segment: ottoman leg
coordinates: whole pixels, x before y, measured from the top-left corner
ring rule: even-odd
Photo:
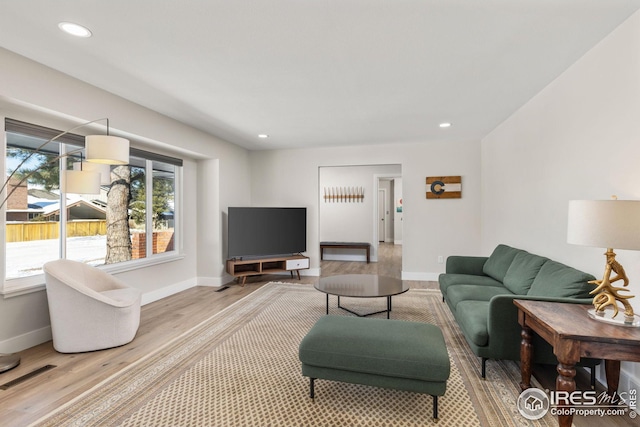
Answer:
[[[314,384],[315,378],[311,378],[310,376],[310,398],[313,399],[314,399],[315,396],[314,391]]]
[[[438,418],[438,396],[433,395],[433,416],[434,420],[437,420]]]

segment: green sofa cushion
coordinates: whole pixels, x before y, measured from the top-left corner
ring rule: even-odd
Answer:
[[[503,282],[505,276],[513,260],[518,253],[523,251],[506,245],[500,244],[494,250],[483,266],[483,273],[499,281]]]
[[[467,274],[457,274],[448,273],[439,275],[439,283],[441,292],[445,295],[448,293],[448,289],[452,286],[464,284],[469,285],[499,287],[503,286],[501,282],[487,276],[479,276]]]
[[[479,301],[467,300],[459,303],[456,309],[456,319],[466,338],[478,346],[484,347],[488,345],[489,336],[488,329],[489,305],[489,301]]]
[[[540,297],[557,297],[590,298],[589,292],[593,290],[595,286],[586,282],[596,279],[591,275],[555,261],[549,260],[543,265],[526,295]]]
[[[493,297],[497,295],[513,295],[510,291],[503,286],[487,286],[465,285],[457,285],[449,287],[446,298],[447,298],[449,305],[452,309],[457,311],[458,304],[464,301],[470,300],[475,301],[488,301]]]
[[[344,371],[400,378],[415,379],[425,381],[446,381],[450,373],[450,364],[447,350],[442,332],[438,326],[425,323],[395,320],[328,315],[321,317],[302,340],[299,347],[299,358],[302,363],[307,365]]]
[[[472,256],[447,256],[445,271],[447,273],[459,274],[476,275],[484,276],[483,270],[484,264],[487,261],[488,257]]]
[[[516,254],[504,277],[503,283],[505,287],[515,294],[520,295],[526,295],[544,263],[548,261],[548,258],[543,257],[523,251]]]

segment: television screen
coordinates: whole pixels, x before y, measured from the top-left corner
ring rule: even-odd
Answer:
[[[229,207],[228,212],[228,258],[261,257],[281,255],[291,255],[306,251],[306,208],[254,207]]]

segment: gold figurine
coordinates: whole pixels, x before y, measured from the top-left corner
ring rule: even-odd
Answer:
[[[629,292],[628,286],[629,280],[623,267],[615,259],[616,254],[614,253],[612,248],[608,248],[605,254],[607,260],[604,274],[602,280],[595,280],[588,282],[598,286],[589,294],[596,294],[593,300],[596,315],[604,316],[605,308],[610,305],[613,309],[612,319],[616,317],[619,311],[617,302],[620,302],[624,308],[625,321],[633,322],[634,318],[634,312],[632,306],[627,300],[634,297],[631,295],[619,295],[621,291]],[[621,279],[624,287],[614,287],[613,283]],[[611,277],[612,273],[616,273],[614,277]]]

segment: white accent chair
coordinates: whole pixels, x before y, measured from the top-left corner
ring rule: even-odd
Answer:
[[[125,284],[111,275],[95,267],[76,261],[62,259],[46,263],[43,268],[45,277],[53,340],[55,350],[62,353],[86,352],[120,346],[131,342],[135,336],[140,322],[141,291]]]

